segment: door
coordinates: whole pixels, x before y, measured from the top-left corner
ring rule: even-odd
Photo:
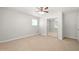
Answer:
[[[53,18],[49,18],[48,20],[47,18],[47,35],[52,37],[57,38],[58,29],[57,22],[58,22],[57,19]]]

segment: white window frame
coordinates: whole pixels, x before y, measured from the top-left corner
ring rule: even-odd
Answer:
[[[38,20],[36,19],[32,19],[32,26],[38,26]]]

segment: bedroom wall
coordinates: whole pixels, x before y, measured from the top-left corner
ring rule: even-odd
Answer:
[[[72,11],[64,13],[64,21],[63,25],[65,26],[63,26],[64,30],[64,37],[66,37],[76,39],[76,27],[77,15],[77,11]]]
[[[2,37],[2,9],[0,7],[0,40]]]
[[[20,37],[25,36],[33,35],[39,33],[39,27],[38,26],[34,27],[32,25],[32,19],[36,19],[39,20],[39,18],[33,16],[20,12],[18,12],[18,11],[7,8],[0,8],[0,41],[8,40],[11,39]]]
[[[47,21],[45,17],[41,17],[43,18],[40,18],[39,27],[41,36],[42,35],[47,35]]]

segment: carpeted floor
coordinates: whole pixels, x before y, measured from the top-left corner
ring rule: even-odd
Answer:
[[[48,36],[50,36],[56,38],[58,37],[56,36],[58,36],[56,32],[48,32]]]
[[[41,36],[37,35],[37,36],[30,37],[16,40],[4,43],[0,43],[0,51],[79,51],[79,42],[78,41],[74,39],[70,39],[58,40],[55,38],[48,36]]]

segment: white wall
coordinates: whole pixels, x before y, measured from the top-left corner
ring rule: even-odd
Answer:
[[[63,14],[61,10],[59,13],[58,11],[58,39],[63,40]]]
[[[70,11],[72,12],[68,12],[64,13],[64,24],[63,22],[64,27],[63,25],[64,31],[64,37],[73,38],[75,39],[76,37],[76,25],[77,15],[77,11]]]
[[[56,12],[53,14],[54,18],[56,18],[58,21],[58,38],[59,40],[63,40],[63,15],[62,10],[58,10],[60,11]]]
[[[79,9],[77,12],[77,17],[76,26],[77,24],[76,29],[76,36],[79,41]]]
[[[11,39],[18,37],[25,36],[26,36],[38,33],[38,29],[39,31],[38,26],[36,27],[32,27],[32,19],[37,19],[38,21],[39,18],[25,14],[21,12],[18,12],[18,11],[5,8],[0,8],[0,29],[1,27],[0,31],[1,35],[0,33],[0,41]],[[2,28],[2,32],[1,30]]]
[[[0,7],[0,40],[2,37],[2,9]]]
[[[40,23],[39,21],[40,26],[39,24],[40,34],[43,35],[47,35],[47,20],[44,18],[40,18]]]

